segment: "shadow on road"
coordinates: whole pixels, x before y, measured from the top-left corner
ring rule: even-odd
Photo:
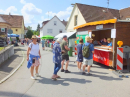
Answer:
[[[77,65],[69,64],[70,67],[77,67]]]
[[[64,86],[69,86],[71,84],[67,83],[66,82],[66,81],[76,83],[82,84],[91,83],[93,81],[83,79],[73,78],[61,78],[56,81],[54,81],[48,78],[41,77],[42,79],[37,81],[40,83],[46,84],[59,85],[60,84]]]
[[[99,77],[100,79],[102,79],[102,80],[106,80],[106,81],[112,81],[112,80],[120,80],[120,81],[123,80],[123,79],[120,78],[115,78],[111,76],[97,75],[97,74],[93,74],[93,73],[99,73],[99,74],[103,74],[103,73],[100,72],[91,71],[94,72],[92,73],[92,76],[82,75],[82,73],[81,72],[72,72],[72,74],[76,74],[76,75],[82,75],[82,76],[86,76],[86,77]],[[106,73],[106,74],[108,74]],[[104,74],[105,74],[105,73]]]
[[[28,95],[24,94],[26,95],[20,93],[12,92],[6,92],[0,91],[0,97],[32,97],[32,96]],[[36,97],[34,95],[33,97]]]

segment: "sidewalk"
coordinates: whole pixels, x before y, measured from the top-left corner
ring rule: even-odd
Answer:
[[[14,55],[6,61],[4,63],[0,64],[0,81],[6,77],[17,68],[22,61],[23,59],[22,52],[20,48],[21,47],[14,47]]]

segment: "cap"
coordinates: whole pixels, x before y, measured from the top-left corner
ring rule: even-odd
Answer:
[[[68,36],[64,35],[63,38],[66,38]]]

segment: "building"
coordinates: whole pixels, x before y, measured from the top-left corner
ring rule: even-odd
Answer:
[[[67,23],[65,20],[61,21],[57,16],[55,16],[50,20],[45,21],[42,23],[42,27],[40,29],[40,37],[42,37],[46,35],[56,36],[57,35],[60,33],[66,32],[65,28]]]
[[[74,7],[69,20],[66,27],[67,32],[71,32],[76,31],[76,29],[74,30],[73,28],[80,25],[90,22],[103,20],[114,19],[126,20],[130,20],[130,8],[120,9],[122,10],[114,9],[107,8],[95,6],[82,4],[76,3]]]
[[[7,32],[9,28],[10,30],[11,24],[6,21],[0,16],[0,46],[4,46],[6,41],[7,41]]]
[[[24,38],[24,20],[23,16],[15,15],[10,15],[12,14],[6,15],[0,14],[0,18],[1,16],[7,23],[11,24],[11,30],[13,30],[13,34],[18,34],[19,36],[19,38]]]

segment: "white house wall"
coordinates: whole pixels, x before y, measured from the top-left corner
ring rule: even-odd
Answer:
[[[84,18],[78,8],[77,5],[76,5],[71,15],[69,23],[66,29],[68,33],[69,32],[75,32],[77,30],[74,30],[74,27],[87,23],[86,22],[84,19]],[[74,19],[76,15],[78,16],[77,21],[78,21],[76,26],[74,26]]]
[[[56,17],[55,17],[47,23],[40,31],[40,37],[47,35],[55,36],[59,34],[59,30],[62,29],[62,33],[66,32],[65,27],[65,25]],[[48,33],[47,31],[48,29],[52,29],[53,30],[52,33]],[[54,21],[57,21],[57,25],[54,25]]]

